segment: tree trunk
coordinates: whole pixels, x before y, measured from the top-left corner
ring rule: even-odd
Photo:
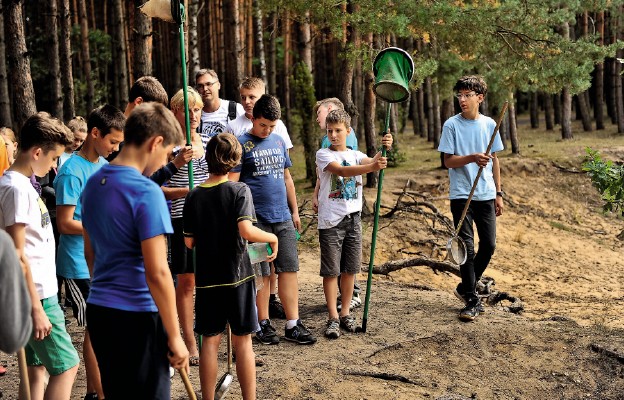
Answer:
[[[364,80],[365,84],[363,117],[364,121],[364,134],[366,146],[366,152],[369,157],[373,157],[376,152],[375,124],[376,106],[376,97],[373,90],[373,86],[375,79],[374,73],[370,70],[365,73]],[[377,186],[377,174],[373,172],[367,174],[366,187],[373,188]]]
[[[283,102],[282,106],[286,109],[286,120],[289,125],[292,120],[291,115],[291,101],[290,79],[292,63],[292,37],[290,13],[289,11],[285,11],[282,24],[284,39],[284,57],[283,80]]]
[[[189,59],[189,63],[188,82],[191,87],[193,85],[196,74],[201,67],[200,52],[198,33],[199,28],[198,24],[199,8],[199,0],[190,0],[189,4],[188,29]]]
[[[572,96],[567,88],[564,87],[562,91],[562,103],[561,107],[562,111],[561,120],[561,127],[562,139],[572,139],[573,137],[571,126],[572,102]]]
[[[427,139],[429,142],[433,142],[435,133],[434,128],[434,115],[433,98],[432,83],[432,79],[430,76],[425,79],[426,105],[427,111]]]
[[[561,93],[558,93],[553,96],[553,99],[554,121],[555,125],[560,125],[561,123],[561,117],[562,113],[561,106]]]
[[[62,86],[64,105],[64,120],[69,121],[75,116],[74,91],[71,43],[71,18],[69,4],[69,0],[62,0],[60,10],[60,29],[61,33],[60,40],[60,62]]]
[[[20,129],[28,117],[36,113],[35,96],[31,74],[29,57],[24,35],[23,14],[23,3],[19,0],[14,0],[9,2],[4,2],[4,26],[7,45],[7,54],[6,54],[13,98],[14,112],[15,119],[14,119],[16,131]]]
[[[616,60],[615,63],[614,73],[615,79],[614,85],[615,91],[615,101],[617,121],[618,133],[624,133],[624,100],[623,95],[622,72],[622,64]],[[617,58],[624,58],[624,51],[618,49],[617,54]]]
[[[437,80],[432,82],[433,102],[433,109],[434,127],[433,148],[436,149],[438,148],[442,128],[440,108],[439,91]]]
[[[508,114],[509,122],[509,133],[512,149],[512,154],[519,155],[520,153],[520,148],[517,129],[516,114],[514,94],[512,90],[509,95],[510,99],[509,100]]]
[[[57,0],[49,0],[47,3],[47,13],[45,23],[45,34],[48,40],[49,57],[48,72],[47,80],[49,84],[51,103],[51,114],[59,119],[63,119],[63,102],[61,82],[60,72],[59,55],[58,26]]]
[[[132,31],[132,46],[134,73],[134,80],[147,75],[152,75],[152,62],[151,58],[152,46],[152,22],[150,17],[137,10],[134,14],[134,28]],[[134,0],[135,10],[146,1],[144,0]],[[191,19],[194,13],[190,13]]]
[[[253,16],[255,28],[255,38],[257,54],[259,65],[260,77],[266,85],[268,81],[266,63],[264,47],[264,43],[263,36],[264,34],[262,10],[259,5],[257,0],[253,0],[253,6],[254,12]]]
[[[593,130],[590,113],[588,105],[586,99],[585,92],[580,93],[576,96],[577,106],[580,113],[584,131],[589,132]]]
[[[6,59],[6,52],[4,25],[4,10],[0,9],[0,125],[6,127],[13,127],[13,120],[11,112],[11,105],[8,86]],[[0,7],[2,7],[1,3]]]
[[[550,131],[554,130],[554,126],[553,103],[553,98],[552,94],[546,93],[545,92],[544,100],[545,116],[546,130]]]
[[[418,90],[417,96],[418,100],[418,124],[419,124],[418,128],[420,132],[420,137],[425,138],[427,137],[427,120],[425,112],[425,103],[424,84],[421,84]]]
[[[269,60],[268,89],[269,93],[276,94],[277,90],[277,23],[277,13],[272,11],[270,18],[272,27],[272,31],[269,37]]]
[[[419,108],[418,99],[418,90],[412,90],[410,95],[411,99],[410,103],[409,114],[412,120],[413,132],[414,136],[419,136],[419,123],[418,106]]]
[[[305,63],[311,73],[313,71],[312,58],[311,38],[310,15],[309,11],[307,11],[302,15],[302,20],[299,24],[299,41],[298,39],[299,54],[301,61]]]
[[[128,68],[126,54],[126,44],[124,32],[124,15],[123,0],[114,0],[113,7],[113,22],[114,26],[113,35],[113,44],[115,57],[115,63],[114,63],[116,74],[115,84],[117,85],[119,92],[117,100],[114,105],[119,108],[123,109],[128,99]]]
[[[88,115],[94,107],[93,108],[95,92],[94,83],[91,74],[91,61],[89,46],[89,34],[85,0],[78,0],[78,18],[80,23],[81,43],[81,54],[83,73],[83,78],[87,85],[87,90],[85,99],[86,101],[86,114]]]
[[[352,92],[352,88],[354,69],[354,63],[347,54],[349,48],[354,49],[359,47],[359,33],[354,29],[349,28],[345,25],[343,29],[344,37],[341,48],[342,59],[341,61],[340,76],[338,92],[338,96],[343,103],[346,111],[354,118],[359,115],[357,108],[353,101]],[[350,1],[344,10],[351,15],[353,11]]]
[[[604,120],[604,63],[601,62],[595,65],[595,77],[593,85],[594,95],[593,104],[594,102],[594,116],[596,123],[596,129],[600,130],[605,129]],[[604,46],[604,11],[599,11],[596,15],[596,30],[599,36],[597,45]]]
[[[225,71],[225,81],[221,85],[225,98],[230,99],[238,98],[238,87],[242,79],[243,72],[242,57],[241,58],[242,51],[240,29],[239,6],[239,0],[229,0],[223,2],[224,23],[225,55],[226,62]]]
[[[530,98],[529,102],[530,116],[530,125],[533,130],[539,128],[539,111],[538,92],[530,92],[529,94]]]

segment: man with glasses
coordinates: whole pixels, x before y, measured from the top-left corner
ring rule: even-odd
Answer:
[[[485,153],[496,123],[493,119],[479,113],[479,106],[483,101],[487,91],[487,85],[480,76],[464,76],[458,80],[454,88],[462,112],[450,118],[444,124],[438,151],[444,154],[444,163],[449,170],[451,211],[456,225],[459,221],[474,181],[480,168],[484,169],[477,185],[459,234],[465,242],[467,250],[467,261],[460,267],[462,282],[456,287],[455,294],[466,306],[460,311],[459,320],[471,321],[485,311],[476,292],[476,284],[487,267],[495,249],[496,241],[496,217],[502,215],[503,209],[499,160],[496,153],[503,150],[503,145],[498,133],[495,139],[490,154]],[[479,238],[478,253],[474,252],[474,240],[473,221],[476,226]]]
[[[211,137],[223,132],[229,121],[233,120],[245,113],[244,109],[242,105],[233,101],[224,100],[219,98],[220,83],[216,72],[211,69],[200,69],[196,75],[196,89],[201,96],[204,106],[203,106],[200,125],[198,129],[205,149],[208,141]]]

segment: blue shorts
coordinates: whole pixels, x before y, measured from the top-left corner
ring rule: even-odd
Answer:
[[[44,366],[50,375],[54,376],[59,375],[77,365],[80,361],[79,355],[73,345],[70,337],[65,328],[65,319],[64,314],[58,303],[58,297],[55,295],[48,298],[41,300],[42,306],[52,325],[52,329],[51,334],[41,341],[31,338],[25,348],[27,363],[30,366]]]

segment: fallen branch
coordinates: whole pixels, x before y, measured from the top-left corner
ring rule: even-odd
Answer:
[[[599,353],[611,358],[615,358],[619,362],[624,364],[624,354],[619,352],[616,350],[611,350],[597,344],[591,344],[590,346],[591,350],[592,350]]]
[[[448,262],[436,260],[426,257],[415,257],[402,260],[390,261],[380,265],[373,267],[373,273],[387,275],[392,272],[405,268],[417,266],[425,266],[429,267],[435,271],[448,272],[460,277],[460,271],[458,266]]]
[[[373,357],[381,352],[391,350],[395,350],[402,349],[404,344],[410,343],[414,343],[423,339],[430,339],[435,337],[433,336],[425,336],[427,337],[422,337],[411,340],[404,342],[399,342],[391,345],[385,346],[381,348],[374,351],[374,352],[367,356],[367,358],[369,358]]]
[[[584,173],[583,171],[579,171],[578,169],[574,167],[570,168],[565,167],[556,163],[557,162],[552,162],[552,165],[556,168],[563,172],[570,173],[580,174]]]
[[[517,314],[521,313],[524,309],[524,305],[520,299],[505,292],[495,292],[490,295],[483,297],[487,297],[487,303],[491,305],[495,305],[505,300],[509,301],[513,304],[503,308],[513,313]]]
[[[393,381],[398,381],[415,385],[420,386],[424,386],[423,384],[412,380],[404,376],[390,373],[380,372],[355,371],[346,370],[348,371],[343,372],[347,375],[360,376],[369,377],[386,380]]]

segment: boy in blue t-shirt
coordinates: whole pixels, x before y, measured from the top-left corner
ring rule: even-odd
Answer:
[[[20,259],[31,301],[32,333],[29,341],[25,348],[31,394],[33,398],[69,399],[80,360],[65,327],[64,315],[58,303],[55,258],[55,242],[49,213],[43,201],[33,187],[30,180],[31,175],[44,176],[56,165],[58,159],[72,139],[71,131],[60,121],[43,111],[28,118],[20,131],[20,147],[14,163],[0,179],[0,229],[4,229],[11,236]],[[45,370],[51,375],[48,384],[45,389]]]
[[[173,232],[164,195],[159,186],[147,177],[166,163],[168,153],[184,139],[180,125],[170,111],[159,103],[144,103],[134,109],[126,122],[124,147],[115,159],[91,176],[86,185],[82,196],[85,254],[92,276],[91,288],[87,304],[87,327],[100,370],[103,390],[105,398],[133,398],[170,399],[169,363],[175,368],[188,368],[189,353],[181,337],[175,303],[173,280],[168,266],[165,235]]]
[[[356,274],[360,271],[362,247],[362,236],[360,215],[362,208],[362,182],[361,175],[387,168],[387,159],[378,152],[373,159],[361,152],[347,148],[346,140],[349,134],[351,117],[345,110],[333,110],[328,113],[326,119],[327,137],[331,144],[328,148],[319,149],[316,154],[316,163],[319,176],[318,219],[319,239],[321,251],[321,265],[320,274],[323,278],[323,287],[328,310],[328,318],[325,334],[328,339],[337,339],[340,335],[340,327],[349,332],[356,332],[356,319],[350,315],[349,307],[342,307],[338,312],[337,301],[338,284],[340,285],[342,304],[349,304],[353,293]],[[381,142],[390,149],[393,140],[391,135],[386,135]]]
[[[103,105],[93,110],[87,120],[87,136],[80,150],[62,164],[53,183],[56,195],[56,222],[59,235],[57,262],[57,275],[63,279],[68,290],[66,295],[71,302],[74,316],[81,327],[85,325],[86,300],[89,294],[90,276],[85,258],[82,221],[83,217],[82,207],[79,199],[89,177],[109,162],[104,159],[118,149],[124,138],[125,117],[120,110],[110,105]],[[97,363],[91,345],[89,334],[86,330],[83,345],[83,354],[87,385],[87,398],[92,399],[102,396],[102,392]]]
[[[496,241],[496,217],[502,215],[503,209],[499,160],[496,153],[503,150],[503,145],[498,133],[495,139],[490,154],[484,154],[496,125],[494,120],[479,113],[479,106],[483,101],[487,91],[487,85],[480,76],[464,76],[458,80],[454,87],[462,112],[448,119],[444,124],[438,151],[444,154],[444,162],[449,172],[451,210],[455,224],[459,223],[463,209],[469,196],[472,186],[480,167],[483,167],[483,172],[477,185],[459,234],[466,244],[467,252],[467,260],[460,268],[462,281],[455,290],[456,296],[463,301],[465,306],[459,313],[459,318],[464,321],[473,321],[484,309],[476,292],[476,284],[487,267],[495,249]],[[479,248],[477,253],[474,252],[474,242],[473,221],[476,225],[479,238]]]
[[[280,251],[274,262],[275,270],[278,275],[278,292],[284,306],[287,321],[285,331],[285,339],[302,344],[314,344],[316,339],[303,324],[299,318],[298,305],[298,287],[297,272],[299,268],[298,263],[296,229],[300,230],[301,222],[299,216],[295,189],[293,180],[288,169],[292,164],[283,140],[278,136],[272,134],[281,115],[280,104],[274,96],[264,95],[255,103],[253,111],[253,128],[238,138],[243,148],[241,163],[230,172],[230,180],[245,182],[251,190],[259,228],[276,235],[279,241]],[[268,308],[270,295],[269,282],[270,269],[267,263],[263,263],[264,286],[257,293],[258,318],[261,330],[256,335],[257,340],[264,344],[279,344],[279,338],[269,319],[269,312]]]
[[[269,243],[273,251],[267,261],[272,261],[278,254],[278,237],[253,226],[255,215],[251,192],[245,183],[228,181],[228,172],[241,161],[242,148],[235,135],[223,133],[212,137],[207,146],[206,155],[210,177],[187,195],[184,210],[184,234],[187,247],[196,251],[196,266],[195,277],[196,287],[195,308],[196,318],[195,331],[204,337],[200,360],[200,376],[203,399],[213,398],[217,377],[217,356],[222,333],[229,322],[236,355],[236,367],[243,399],[255,399],[256,387],[255,362],[251,334],[259,329],[256,309],[255,276],[246,251],[247,241]],[[228,306],[215,308],[215,303]]]

